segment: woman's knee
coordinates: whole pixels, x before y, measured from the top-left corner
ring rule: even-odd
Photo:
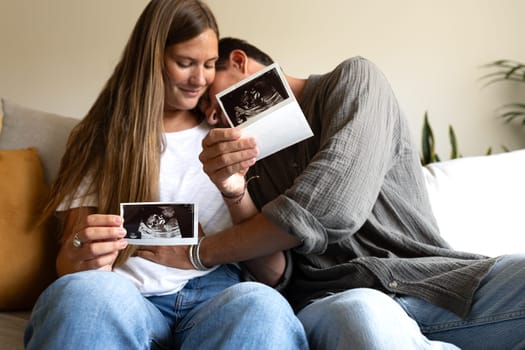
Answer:
[[[280,293],[265,285],[254,282],[241,282],[226,288],[212,299],[198,307],[193,314],[177,326],[178,340],[182,344],[181,348],[228,348],[235,349],[239,348],[248,349],[308,349],[306,336],[303,328],[290,306]],[[229,337],[224,337],[224,330],[227,330]]]
[[[249,336],[250,340],[253,344],[252,348],[296,348],[300,349],[307,348],[307,341],[303,326],[296,316],[293,310],[285,298],[276,290],[263,284],[255,282],[241,282],[226,289],[214,302],[222,306],[216,311],[220,313],[222,318],[235,323],[232,327],[238,332]]]
[[[284,297],[276,290],[266,285],[255,282],[242,282],[228,288],[225,291],[227,298],[240,305],[240,307],[244,308],[254,313],[274,315],[283,313],[284,314],[294,314],[292,308]]]
[[[70,342],[71,339],[63,340],[64,334],[74,338],[78,348],[98,348],[96,344],[129,344],[117,348],[146,348],[154,338],[161,341],[169,340],[171,331],[165,319],[157,309],[143,297],[135,286],[123,277],[114,272],[102,271],[86,271],[63,276],[46,289],[35,305],[25,333],[25,342],[38,344],[48,337],[50,342]],[[68,346],[50,348],[73,348]]]
[[[255,282],[242,282],[228,288],[224,291],[220,297],[214,300],[215,305],[220,305],[220,312],[223,314],[229,314],[231,319],[236,319],[236,323],[244,324],[248,327],[255,322],[260,326],[262,332],[274,333],[280,329],[286,329],[291,333],[300,333],[304,334],[304,329],[287,300],[276,290],[263,284]]]
[[[69,305],[74,308],[80,305],[104,305],[109,308],[116,304],[115,300],[128,300],[140,297],[140,293],[130,282],[113,272],[101,271],[85,271],[76,273],[65,275],[53,282],[42,294],[35,305],[35,310],[41,307],[53,309],[60,304],[59,310],[64,310]]]

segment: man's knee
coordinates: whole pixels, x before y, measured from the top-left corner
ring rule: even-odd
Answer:
[[[327,348],[352,348],[365,349],[388,348],[395,349],[422,348],[415,344],[427,344],[427,340],[421,333],[418,326],[390,296],[376,290],[368,289],[353,289],[327,297],[315,302],[299,312],[298,317],[302,321],[312,347],[320,349]]]
[[[347,330],[358,329],[362,331],[373,327],[377,327],[379,322],[384,319],[385,312],[392,307],[398,309],[397,305],[390,297],[383,293],[372,289],[354,289],[332,295],[315,302],[307,307],[299,313],[299,318],[304,322],[306,327],[317,327],[321,324],[336,328],[340,327]]]

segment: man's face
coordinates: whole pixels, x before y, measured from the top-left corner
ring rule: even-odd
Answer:
[[[227,121],[221,110],[216,98],[217,93],[222,91],[233,85],[248,76],[231,66],[229,67],[223,70],[217,70],[215,76],[215,80],[209,87],[207,91],[199,103],[199,108],[206,116],[211,125],[212,115],[215,113],[215,118],[219,121],[217,126],[224,127],[230,126]]]

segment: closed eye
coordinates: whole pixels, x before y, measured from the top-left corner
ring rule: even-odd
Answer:
[[[177,65],[182,68],[187,68],[191,67],[193,63],[189,61],[177,61]]]

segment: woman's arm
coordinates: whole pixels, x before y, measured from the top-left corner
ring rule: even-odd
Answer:
[[[93,269],[110,270],[120,250],[124,249],[127,245],[127,241],[123,238],[126,234],[125,230],[122,226],[122,217],[115,215],[109,215],[95,214],[96,209],[91,207],[82,207],[78,208],[73,208],[59,214],[60,219],[63,223],[59,251],[56,262],[56,268],[59,276],[80,271]],[[80,247],[75,247],[72,241],[76,238],[82,243]]]
[[[250,273],[259,281],[268,285],[273,286],[277,285],[281,278],[286,268],[286,259],[282,250],[274,253],[254,259],[243,261],[243,263]],[[224,200],[227,205],[232,217],[233,225],[239,224],[253,217],[258,214],[258,210],[254,204],[249,193],[246,189],[246,183],[243,190],[240,195],[224,197]]]
[[[247,183],[255,178],[245,179],[245,175],[250,166],[254,164],[258,151],[255,140],[251,138],[240,139],[241,133],[239,129],[227,129],[225,134],[220,129],[216,129],[203,140],[203,152],[199,155],[205,171],[221,192],[230,212],[234,225],[241,224],[259,213],[247,190]],[[270,254],[242,261],[252,275],[259,281],[274,286],[279,282],[286,268],[286,260],[283,251],[272,252]],[[223,153],[228,147],[233,147],[231,156]],[[243,159],[238,162],[235,152],[242,154]]]

